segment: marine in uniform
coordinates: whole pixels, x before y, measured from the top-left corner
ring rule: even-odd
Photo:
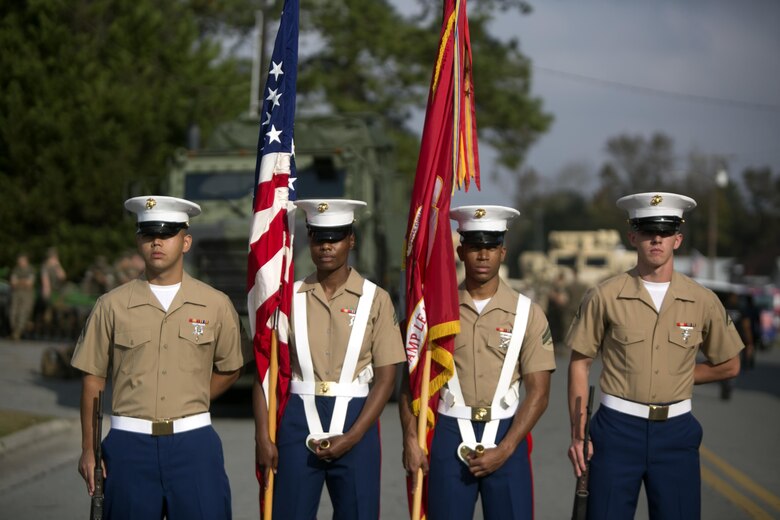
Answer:
[[[593,416],[590,427],[591,447],[590,453],[588,519],[634,519],[640,487],[644,482],[651,519],[684,520],[700,518],[700,486],[699,448],[703,429],[691,412],[692,385],[732,378],[740,371],[739,353],[743,345],[735,328],[715,294],[674,270],[672,257],[684,239],[680,231],[684,212],[695,208],[695,201],[683,195],[651,192],[627,196],[618,200],[617,205],[628,212],[630,227],[627,239],[637,251],[637,264],[634,269],[603,282],[585,295],[567,336],[572,352],[569,368],[569,406],[573,439],[568,453],[578,477],[586,467],[583,455],[583,414],[587,398],[589,373],[593,358],[601,354],[603,366],[600,377],[601,405]],[[706,361],[696,363],[698,351],[704,354]]]
[[[64,312],[63,292],[66,282],[66,274],[59,260],[58,252],[56,247],[51,247],[47,249],[46,258],[40,268],[41,296],[44,308],[43,311],[43,323],[47,334],[55,332],[62,327],[62,322],[64,319]]]
[[[20,340],[27,328],[33,313],[35,301],[35,269],[30,265],[27,253],[22,253],[17,256],[17,263],[11,273],[10,279],[11,295],[10,319],[11,335],[12,340]]]
[[[416,475],[418,468],[428,471],[427,516],[431,519],[472,519],[477,499],[480,494],[485,518],[528,519],[533,517],[533,489],[530,458],[531,448],[530,432],[547,407],[551,375],[555,368],[553,343],[547,319],[539,306],[510,288],[499,276],[499,269],[507,251],[503,243],[508,221],[520,214],[517,210],[498,206],[465,206],[451,209],[450,216],[457,221],[461,240],[456,252],[465,266],[465,279],[459,288],[460,320],[461,333],[456,336],[454,350],[455,374],[441,391],[438,415],[428,462],[418,444],[415,419],[406,385],[399,406],[404,433],[404,464],[408,473]],[[521,398],[520,383],[525,386],[525,396]]]
[[[257,463],[265,472],[275,468],[273,517],[283,519],[312,519],[316,517],[323,485],[327,485],[336,519],[375,519],[379,517],[380,483],[380,445],[378,419],[392,392],[397,364],[406,359],[393,305],[388,293],[363,277],[347,263],[356,239],[353,229],[354,211],[367,204],[360,201],[332,200],[298,200],[295,205],[306,213],[311,258],[317,271],[295,284],[292,306],[290,353],[292,369],[291,394],[280,423],[275,447],[270,441],[264,397],[255,401],[257,428]],[[256,382],[254,392],[263,392]]]
[[[192,236],[188,233],[189,219],[202,212],[197,204],[173,197],[151,196],[128,199],[124,207],[137,215],[137,247],[145,262],[145,274],[98,298],[76,347],[71,364],[84,373],[81,399],[82,451],[79,468],[91,495],[94,491],[93,400],[105,387],[110,369],[113,389],[111,427],[103,443],[105,474],[105,519],[169,518],[176,519],[227,519],[231,517],[231,498],[220,439],[211,425],[209,403],[238,379],[239,369],[250,359],[251,353],[242,351],[238,315],[227,296],[183,272],[183,255],[191,248]]]

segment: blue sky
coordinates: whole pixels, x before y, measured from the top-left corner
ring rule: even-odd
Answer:
[[[575,184],[562,178],[560,171],[573,163],[582,164],[588,176],[576,180],[577,186],[595,187],[597,171],[606,158],[604,147],[608,138],[624,133],[647,136],[660,130],[673,138],[679,160],[676,168],[684,171],[688,152],[728,156],[730,177],[738,178],[746,166],[768,166],[780,172],[780,2],[769,0],[722,1],[686,0],[620,1],[548,0],[532,2],[534,12],[528,16],[498,16],[492,25],[499,37],[518,37],[522,51],[534,61],[533,93],[543,99],[545,109],[555,115],[554,125],[530,150],[525,166],[535,168],[542,176],[547,189]],[[491,152],[482,146],[483,192],[456,193],[452,205],[473,203],[513,205],[513,191],[490,180]],[[479,78],[474,79],[479,97]]]

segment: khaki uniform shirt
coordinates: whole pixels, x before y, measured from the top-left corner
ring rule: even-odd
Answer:
[[[605,281],[587,293],[569,331],[566,342],[575,351],[593,359],[600,351],[603,359],[603,368],[600,381],[601,390],[605,393],[636,402],[654,404],[675,402],[691,397],[697,353],[700,349],[712,364],[719,364],[736,356],[744,347],[735,328],[715,294],[680,273],[674,273],[660,310],[657,312],[652,299],[635,269]]]
[[[362,292],[364,278],[352,268],[345,284],[335,291],[332,300],[328,300],[322,287],[316,279],[316,274],[311,275],[304,280],[298,292],[306,292],[308,339],[316,381],[339,381],[351,330],[352,316],[356,311],[359,298]],[[395,311],[388,293],[377,286],[353,379],[367,366],[379,367],[403,362],[406,358]],[[301,379],[301,372],[295,345],[295,331],[293,323],[291,334],[292,346],[290,350],[292,369],[297,379]],[[293,322],[295,314],[293,309]]]
[[[518,295],[501,280],[497,291],[479,315],[471,297],[463,283],[459,286],[460,318],[461,332],[455,338],[454,356],[457,373],[466,406],[490,406],[493,400],[514,324]],[[525,374],[541,371],[554,371],[556,367],[551,332],[546,318],[538,304],[532,302],[527,326],[522,341],[519,358],[514,369],[512,383],[516,382]]]
[[[210,402],[210,382],[213,368],[222,371],[235,371],[251,359],[251,352],[243,352],[237,313],[226,295],[191,277],[185,273],[179,290],[166,313],[152,292],[147,281],[139,278],[115,289],[99,298],[86,324],[75,350],[71,365],[89,374],[106,377],[110,368],[113,382],[112,409],[115,415],[155,420],[188,416],[208,411]]]

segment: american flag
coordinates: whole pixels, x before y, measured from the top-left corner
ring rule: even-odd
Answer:
[[[294,197],[293,183],[295,179],[293,132],[296,98],[299,4],[298,0],[285,0],[263,96],[259,133],[252,221],[250,234],[247,281],[249,317],[258,374],[267,394],[272,332],[275,326],[278,338],[279,372],[277,390],[279,418],[289,395],[290,366],[288,343],[293,280],[293,256],[292,252],[294,211],[290,202]]]

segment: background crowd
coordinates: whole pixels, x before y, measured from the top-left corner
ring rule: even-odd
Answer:
[[[42,259],[36,259],[26,252],[18,252],[14,266],[0,268],[0,336],[9,337],[13,340],[28,339],[47,339],[72,340],[78,335],[85,319],[97,298],[108,291],[137,277],[143,270],[143,262],[140,256],[133,251],[124,252],[111,259],[103,255],[97,255],[82,275],[74,276],[67,272],[61,263],[56,247],[49,247]]]

